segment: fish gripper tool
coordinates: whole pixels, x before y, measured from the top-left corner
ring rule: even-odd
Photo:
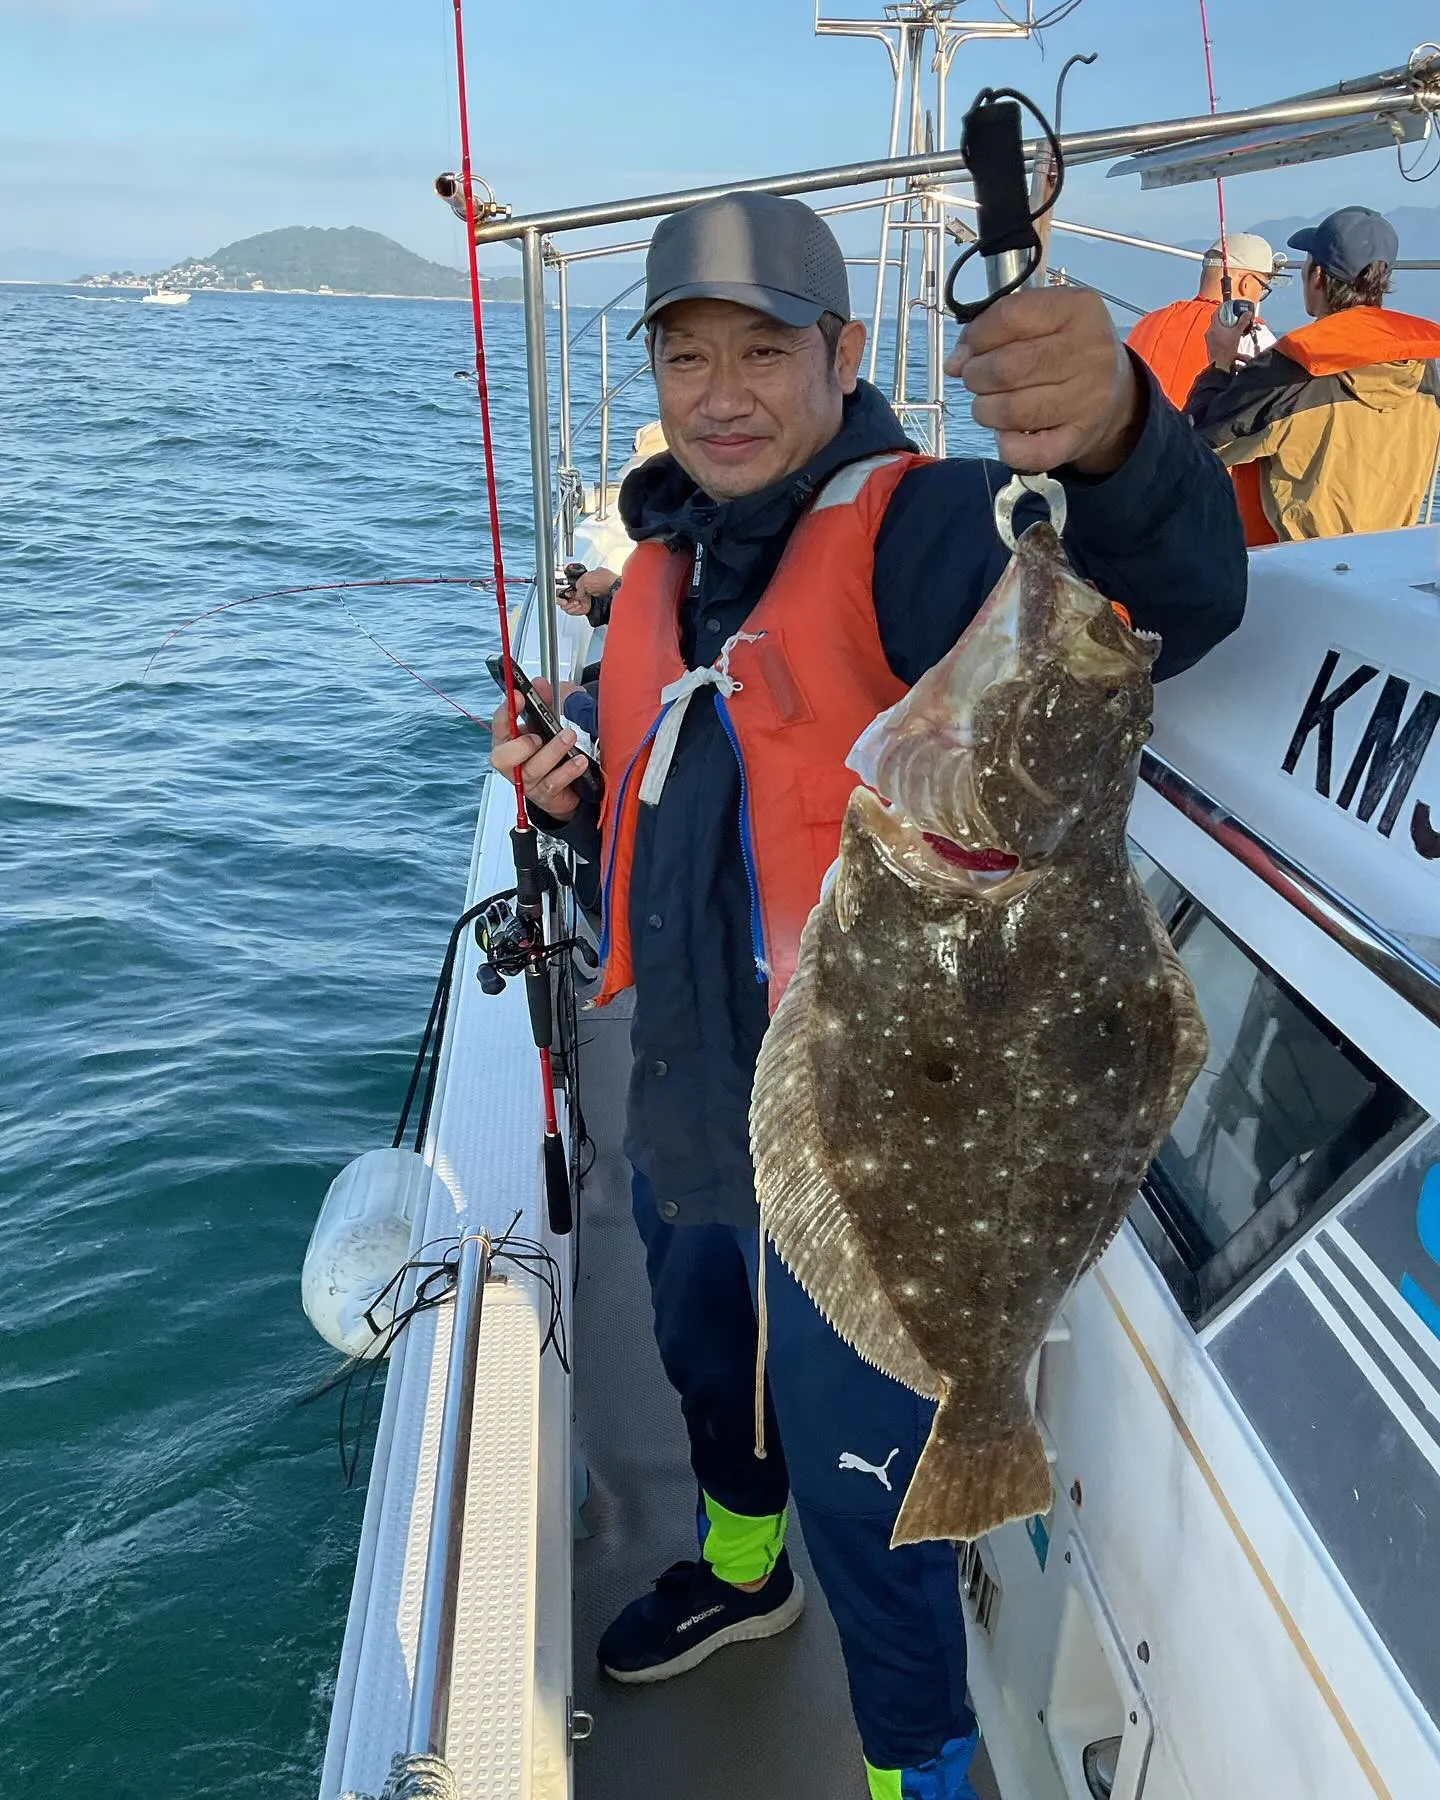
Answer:
[[[1043,498],[1048,508],[1050,525],[1058,538],[1063,537],[1067,519],[1067,500],[1063,485],[1047,472],[1026,474],[1016,472],[997,496],[994,505],[994,515],[997,532],[1007,549],[1014,550],[1016,542],[1014,523],[1015,508],[1028,496]]]

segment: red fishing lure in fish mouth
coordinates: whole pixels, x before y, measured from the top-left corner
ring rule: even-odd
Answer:
[[[1008,874],[1020,866],[1020,858],[1017,854],[994,847],[967,847],[942,834],[922,829],[920,835],[926,846],[948,865],[971,872],[994,875]],[[893,801],[871,788],[869,791],[887,813],[893,812]]]
[[[967,848],[944,836],[925,830],[922,835],[927,845],[946,862],[957,867],[980,873],[1008,873],[1019,866],[1020,859],[1016,854],[995,848]]]

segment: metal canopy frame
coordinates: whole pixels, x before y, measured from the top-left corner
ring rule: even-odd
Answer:
[[[554,234],[660,218],[691,204],[739,191],[798,196],[883,183],[886,219],[898,184],[918,195],[940,180],[969,180],[960,150],[942,149],[512,217],[493,202],[482,205],[475,233],[477,244],[515,242],[522,254],[536,566],[535,594],[539,597],[542,672],[552,683],[558,679],[558,645],[552,596],[556,590],[555,500],[551,463],[545,290],[545,263],[562,260],[547,239]],[[1424,113],[1440,100],[1440,69],[1428,61],[1382,72],[1360,84],[1344,84],[1329,92],[1220,115],[1208,114],[1061,136],[1066,161],[1072,166],[1274,126]],[[1025,146],[1032,159],[1040,144],[1034,139]],[[882,249],[879,275],[883,284],[886,256]],[[930,200],[943,211],[944,197]]]

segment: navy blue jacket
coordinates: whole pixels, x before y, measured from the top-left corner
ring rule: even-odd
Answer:
[[[767,991],[756,976],[751,945],[749,892],[738,837],[739,770],[714,708],[702,695],[689,706],[659,805],[641,807],[630,896],[636,990],[626,1153],[655,1186],[664,1216],[678,1222],[748,1224],[756,1219],[747,1121],[754,1066],[768,1021]],[[1075,566],[1165,641],[1157,673],[1170,676],[1191,665],[1241,622],[1246,584],[1245,548],[1229,477],[1152,381],[1144,434],[1122,470],[1101,481],[1067,478],[1067,547]],[[833,472],[856,459],[908,445],[896,417],[878,390],[863,382],[846,404],[842,431],[803,470],[769,489],[722,505],[706,498],[668,455],[654,459],[627,478],[619,502],[630,536],[698,550],[698,578],[681,609],[681,644],[687,667],[711,662],[756,605],[806,504]],[[875,546],[874,599],[882,646],[896,676],[911,684],[953,646],[997,580],[1009,556],[993,528],[992,499],[1010,475],[999,463],[959,458],[922,466],[904,476],[892,500]],[[598,857],[598,819],[579,814],[560,832],[584,857]]]

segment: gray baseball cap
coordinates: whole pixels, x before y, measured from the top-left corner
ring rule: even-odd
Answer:
[[[733,301],[797,328],[813,324],[826,312],[850,318],[848,279],[843,254],[827,223],[799,200],[743,191],[702,202],[667,217],[656,230],[646,259],[646,308],[629,336],[649,325],[666,306],[682,300],[704,298]]]
[[[1303,229],[1287,239],[1290,246],[1304,252],[1329,275],[1343,282],[1353,282],[1373,263],[1392,266],[1398,255],[1399,244],[1396,230],[1382,214],[1362,206],[1352,206],[1335,212],[1315,226]]]

